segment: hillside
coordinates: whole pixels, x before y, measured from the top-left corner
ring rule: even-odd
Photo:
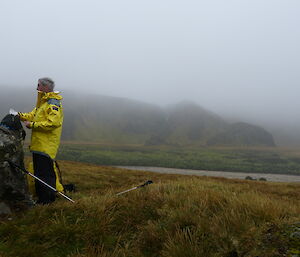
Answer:
[[[258,145],[274,147],[275,146],[273,136],[268,132],[262,128],[252,125],[245,123],[239,122],[241,123],[236,123],[232,124],[224,131],[209,139],[207,142],[208,145],[235,145],[256,146],[260,146]]]
[[[75,200],[75,205],[61,198],[49,206],[38,206],[21,215],[12,216],[12,220],[2,219],[0,229],[0,257],[7,257],[94,257],[98,256],[165,257],[188,257],[192,256],[221,257],[246,257],[259,256],[270,257],[291,256],[300,252],[299,240],[297,238],[297,231],[300,227],[300,197],[299,184],[260,182],[214,178],[159,174],[118,169],[74,162],[60,162],[65,182],[76,183],[78,191],[69,195]],[[116,197],[116,193],[143,183],[149,179],[155,183]]]
[[[159,130],[145,143],[152,145],[161,143],[175,145],[183,145],[198,144],[205,145],[208,139],[224,130],[228,125],[222,118],[211,112],[194,103],[185,101],[168,107],[166,110],[166,117],[165,122],[162,127],[163,128]]]
[[[253,125],[244,123],[238,124],[230,124],[219,116],[194,103],[187,102],[183,102],[164,108],[158,106],[137,101],[123,98],[95,95],[88,93],[78,94],[67,92],[63,94],[64,99],[63,102],[65,116],[62,139],[68,141],[76,141],[97,142],[115,144],[175,145],[182,146],[192,145],[199,146],[211,145],[252,146],[275,146],[274,140],[272,135],[263,129]],[[1,95],[0,100],[1,115],[4,116],[10,108],[26,112],[31,111],[35,102],[36,91],[28,92],[19,88],[15,93],[11,89],[7,89],[5,95]]]
[[[106,96],[96,96],[88,95],[84,96],[72,95],[73,96],[66,95],[64,100],[65,110],[65,123],[63,135],[63,140],[93,141],[122,144],[123,143],[144,143],[147,138],[158,130],[160,126],[164,121],[165,117],[162,109],[154,105],[144,103],[123,98],[119,98]]]

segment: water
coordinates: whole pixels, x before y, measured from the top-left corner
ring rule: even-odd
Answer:
[[[137,170],[155,172],[169,174],[175,174],[192,175],[203,176],[222,177],[236,179],[244,179],[248,176],[252,177],[253,179],[257,179],[264,178],[268,181],[279,182],[300,182],[300,176],[292,175],[275,174],[257,173],[249,173],[233,172],[213,171],[197,170],[183,169],[169,168],[155,167],[133,166],[117,166],[115,167],[122,168],[132,170]]]

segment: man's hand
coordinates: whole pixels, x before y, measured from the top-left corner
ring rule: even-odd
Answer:
[[[31,129],[31,122],[27,121],[24,121],[25,126],[29,129]]]

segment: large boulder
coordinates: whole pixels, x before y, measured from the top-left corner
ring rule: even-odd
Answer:
[[[23,148],[24,132],[18,116],[8,115],[0,122],[0,215],[9,214],[14,211],[22,210],[32,206],[33,202],[29,194],[26,174],[19,170],[12,167],[6,159],[21,167],[24,167],[24,155]]]

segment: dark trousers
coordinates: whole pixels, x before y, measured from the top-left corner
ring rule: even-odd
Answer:
[[[41,154],[33,153],[33,160],[34,174],[39,178],[49,185],[55,188],[56,188],[56,176],[54,170],[53,164],[53,160],[50,158]],[[38,199],[37,203],[42,204],[48,204],[55,201],[55,192],[40,182],[36,180],[35,181],[35,186],[36,192]]]

